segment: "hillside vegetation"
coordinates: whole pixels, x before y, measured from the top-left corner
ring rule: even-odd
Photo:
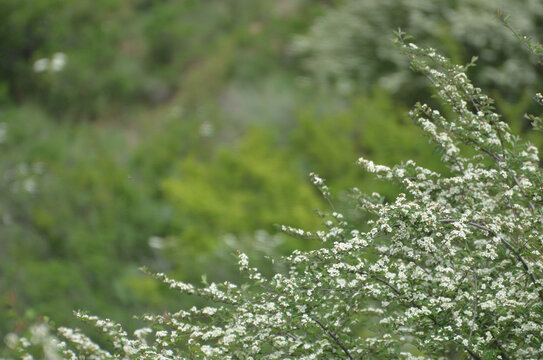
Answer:
[[[433,170],[444,171],[439,147],[426,142],[406,113],[415,98],[439,104],[433,93],[411,79],[391,47],[392,30],[402,25],[425,43],[441,43],[443,52],[462,64],[483,52],[477,70],[475,79],[497,99],[497,105],[516,134],[528,129],[523,113],[531,109],[531,91],[542,75],[514,41],[502,43],[508,32],[495,33],[491,26],[481,30],[479,43],[465,34],[481,19],[492,24],[495,8],[466,1],[448,1],[448,12],[423,1],[378,2],[286,0],[268,1],[173,1],[133,0],[127,1],[9,0],[0,2],[0,40],[7,51],[0,58],[0,234],[0,338],[11,332],[19,333],[43,315],[61,325],[74,326],[73,309],[83,309],[121,322],[130,330],[136,327],[133,314],[178,309],[179,297],[138,270],[143,265],[182,281],[200,281],[202,273],[216,281],[240,279],[232,257],[239,248],[263,265],[264,272],[273,270],[263,257],[318,247],[318,241],[288,238],[277,232],[277,224],[317,230],[323,227],[321,218],[307,209],[325,208],[325,202],[308,180],[309,171],[317,171],[333,189],[344,189],[353,184],[367,192],[380,191],[385,202],[394,199],[398,186],[375,182],[352,164],[362,155],[389,166],[409,158]],[[509,10],[525,29],[537,35],[543,23],[543,9],[535,2],[526,0],[526,4]],[[347,210],[348,194],[337,191],[334,201],[354,224],[364,224],[367,217]],[[397,11],[410,13],[408,24],[395,24]],[[200,301],[188,297],[182,299],[188,306]],[[528,135],[539,146],[542,142],[540,136]],[[442,30],[430,31],[430,23]]]

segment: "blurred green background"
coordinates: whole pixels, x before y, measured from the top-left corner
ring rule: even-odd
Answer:
[[[411,72],[406,61],[393,45],[393,30],[402,27],[421,45],[432,45],[461,64],[479,55],[478,66],[471,71],[475,83],[497,99],[497,106],[518,134],[529,129],[523,116],[526,111],[539,112],[530,98],[543,79],[541,69],[510,33],[494,19],[498,8],[512,15],[511,23],[524,33],[538,35],[543,29],[543,3],[535,0],[379,0],[336,1],[296,0],[178,0],[81,0],[1,0],[0,13],[0,338],[13,331],[20,332],[42,315],[59,325],[82,326],[71,315],[75,308],[123,322],[130,331],[134,326],[133,314],[164,311],[191,305],[196,299],[181,298],[137,270],[141,266],[165,272],[180,280],[199,282],[203,273],[209,281],[236,280],[238,275],[232,255],[238,248],[250,254],[267,271],[273,270],[264,258],[318,245],[278,235],[277,223],[316,230],[322,225],[313,210],[328,207],[307,179],[311,170],[327,179],[339,209],[348,209],[346,190],[355,186],[364,191],[379,191],[390,199],[398,189],[376,182],[353,165],[359,155],[389,165],[411,158],[432,169],[440,169],[439,155],[407,117],[407,111],[416,100],[436,103],[423,77]],[[347,212],[353,222],[364,220],[355,213]],[[527,133],[539,147],[543,140]]]

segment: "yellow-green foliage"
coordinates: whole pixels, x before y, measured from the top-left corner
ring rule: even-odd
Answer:
[[[300,181],[300,175],[292,158],[292,153],[278,144],[275,138],[278,134],[270,133],[270,129],[255,128],[247,132],[238,146],[223,146],[203,161],[192,156],[184,159],[178,164],[176,173],[161,183],[166,198],[176,206],[181,231],[178,236],[183,247],[196,247],[204,250],[214,246],[223,233],[243,234],[259,229],[274,231],[273,224],[288,224],[299,227],[303,224],[318,225],[318,218],[303,209],[322,207],[321,200],[309,182]]]
[[[377,89],[372,95],[355,97],[349,104],[348,108],[328,115],[320,116],[308,109],[300,112],[295,129],[291,136],[294,150],[302,160],[307,171],[316,171],[327,180],[333,188],[345,188],[348,183],[356,183],[358,187],[373,191],[379,191],[388,196],[394,195],[395,191],[389,184],[377,184],[373,181],[368,181],[367,175],[352,166],[358,155],[363,154],[370,155],[381,163],[390,164],[400,162],[406,155],[420,163],[431,168],[440,167],[439,156],[432,154],[434,147],[421,138],[417,127],[408,118],[406,110],[403,105],[394,103],[391,97],[384,92]]]

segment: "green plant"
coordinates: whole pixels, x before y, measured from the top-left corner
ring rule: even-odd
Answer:
[[[361,157],[356,164],[381,179],[398,184],[403,190],[393,201],[385,202],[379,194],[365,194],[356,188],[352,190],[353,206],[372,217],[367,231],[361,231],[336,210],[325,181],[314,173],[310,178],[331,206],[330,214],[322,214],[325,228],[315,232],[284,226],[283,232],[292,236],[323,241],[320,249],[296,252],[277,260],[288,267],[269,278],[250,266],[246,254],[239,253],[238,264],[248,281],[240,286],[227,282],[219,284],[205,282],[201,287],[170,279],[163,273],[152,275],[182,293],[199,296],[210,301],[208,306],[159,315],[142,316],[152,327],[139,329],[130,337],[119,324],[80,312],[76,316],[100,329],[113,346],[112,351],[102,349],[79,330],[60,328],[59,335],[65,340],[56,346],[65,357],[92,356],[103,358],[270,358],[392,358],[421,359],[449,358],[456,355],[478,359],[530,359],[542,356],[543,290],[543,262],[541,258],[543,179],[537,148],[513,135],[494,109],[492,100],[469,81],[466,72],[470,66],[454,65],[431,48],[421,48],[405,41],[399,32],[399,45],[415,69],[429,78],[438,95],[454,114],[449,119],[427,105],[417,104],[409,114],[437,147],[448,172],[439,173],[419,166],[411,160],[389,168]],[[33,346],[31,340],[11,336],[10,343],[17,352]],[[38,352],[42,342],[36,341]]]
[[[237,270],[217,269],[216,264],[231,258],[233,243],[253,255],[252,236],[273,230],[277,211],[253,211],[264,198],[291,210],[299,226],[313,226],[315,219],[303,210],[303,203],[318,204],[318,194],[305,182],[306,174],[295,170],[297,165],[284,151],[274,152],[277,130],[270,125],[259,150],[236,163],[239,143],[256,142],[253,129],[244,134],[262,107],[249,110],[241,125],[224,108],[236,109],[222,99],[228,88],[253,86],[247,92],[254,96],[265,79],[281,78],[279,91],[290,90],[282,97],[292,102],[292,74],[283,68],[283,49],[291,33],[305,27],[318,5],[309,2],[199,1],[172,2],[135,0],[125,2],[44,0],[39,3],[9,0],[0,2],[0,39],[7,51],[0,59],[0,146],[1,150],[0,253],[0,338],[12,331],[19,333],[40,315],[46,315],[65,326],[77,326],[70,309],[83,308],[96,313],[107,314],[131,329],[133,312],[171,310],[178,300],[135,268],[143,263],[187,281],[199,280],[201,272],[233,280],[238,276]],[[173,190],[196,184],[182,175],[185,171],[198,178],[202,189],[227,201],[239,195],[247,201],[238,203],[237,211],[228,212],[222,204],[190,204],[191,214],[179,205],[188,203]],[[245,177],[262,177],[250,171],[252,162],[276,174],[284,188],[301,191],[283,191],[258,178],[252,190],[243,189],[243,178],[229,183],[230,189],[219,189],[212,177],[227,178],[230,167],[244,170]],[[267,235],[256,246],[273,253],[275,243],[283,253],[295,246]],[[224,218],[211,225],[193,215],[218,213]],[[285,115],[270,112],[263,122],[289,121]],[[206,126],[227,129],[210,136],[201,135]],[[63,69],[51,66],[54,60],[65,59]],[[294,170],[283,175],[281,167]],[[164,103],[175,93],[175,101]]]
[[[427,0],[400,0],[369,1],[347,0],[339,3],[314,21],[307,34],[296,37],[291,49],[302,59],[311,77],[321,85],[346,94],[371,91],[376,83],[400,99],[417,100],[412,94],[419,96],[425,87],[422,79],[412,74],[399,54],[387,46],[391,29],[400,27],[417,38],[421,45],[431,46],[446,54],[456,62],[465,62],[478,55],[481,66],[472,71],[472,77],[486,91],[497,91],[508,100],[517,99],[540,82],[540,73],[531,61],[525,57],[519,49],[520,45],[495,19],[498,8],[515,15],[514,24],[523,33],[537,34],[543,15],[543,6],[539,1],[522,0],[513,4],[505,0],[485,0],[481,1],[463,0],[449,0],[438,2]]]
[[[202,97],[215,95],[225,78],[232,77],[249,81],[276,67],[278,50],[283,47],[291,33],[305,26],[319,5],[306,0],[290,4],[283,1],[270,3],[239,0],[226,3],[222,1],[198,1],[168,2],[137,0],[123,2],[104,0],[91,1],[43,0],[38,4],[28,0],[5,0],[0,5],[0,40],[7,51],[0,59],[0,104],[36,103],[59,120],[75,122],[118,117],[129,109],[131,113],[168,102],[180,91],[189,99],[187,103],[192,104],[195,97],[200,101]],[[60,67],[50,66],[56,59],[63,59]]]

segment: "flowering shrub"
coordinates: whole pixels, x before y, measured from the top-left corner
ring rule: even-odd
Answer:
[[[446,0],[438,2],[430,0],[383,0],[377,1],[347,0],[334,3],[332,8],[316,19],[306,35],[298,36],[292,44],[292,50],[301,57],[310,76],[323,86],[331,87],[337,92],[348,94],[361,90],[365,92],[371,90],[374,83],[403,98],[412,99],[411,95],[424,89],[425,84],[408,70],[402,57],[389,46],[390,29],[400,27],[416,38],[418,43],[443,49],[458,62],[463,62],[475,55],[479,56],[481,67],[474,70],[470,77],[486,89],[498,90],[501,95],[512,99],[517,98],[539,83],[540,76],[535,66],[519,49],[519,45],[506,29],[495,20],[496,9],[515,14],[515,26],[523,33],[536,34],[543,18],[543,5],[540,1],[528,0],[509,1],[505,0]],[[408,87],[416,92],[405,91]]]
[[[82,358],[108,359],[117,358],[142,359],[199,358],[238,359],[336,358],[357,359],[379,358],[432,359],[458,356],[476,359],[531,359],[543,356],[543,322],[542,199],[543,179],[537,148],[513,135],[494,110],[491,99],[471,83],[465,72],[470,66],[455,65],[431,48],[420,48],[404,41],[400,32],[398,43],[414,68],[430,80],[438,96],[454,116],[447,118],[438,110],[418,103],[409,115],[436,145],[449,172],[440,174],[408,161],[390,168],[360,157],[356,164],[380,179],[398,184],[405,190],[393,201],[385,204],[379,194],[367,195],[355,188],[351,195],[357,209],[370,215],[367,232],[354,228],[344,216],[336,211],[328,187],[319,175],[311,174],[311,180],[330,204],[331,213],[323,216],[326,231],[311,232],[285,226],[282,231],[295,237],[322,240],[322,247],[312,251],[294,251],[290,256],[278,259],[288,270],[268,278],[251,266],[246,255],[239,253],[239,268],[247,277],[247,284],[213,283],[200,287],[170,279],[164,274],[152,275],[182,293],[199,296],[209,300],[209,306],[158,315],[146,315],[141,318],[150,324],[129,336],[118,323],[79,312],[76,316],[98,328],[111,343],[111,350],[102,349],[78,329],[58,328],[62,341],[54,341],[61,356],[73,359]],[[26,338],[10,338],[11,347],[22,352],[40,344],[46,334],[34,342]]]

